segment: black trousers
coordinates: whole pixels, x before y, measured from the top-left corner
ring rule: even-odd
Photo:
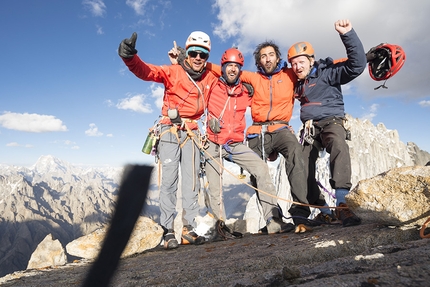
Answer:
[[[307,195],[307,181],[303,155],[301,149],[302,148],[294,134],[289,129],[285,128],[274,132],[266,132],[264,135],[264,152],[266,159],[272,152],[276,152],[282,155],[285,159],[286,173],[290,184],[292,197],[294,201],[306,204],[308,204]],[[289,213],[293,216],[298,216],[307,218],[310,214],[310,207],[293,204],[289,210]],[[248,139],[248,146],[261,157],[263,152],[262,147],[262,136],[261,134],[257,137]],[[251,177],[252,182],[256,187],[255,180]]]
[[[315,130],[315,134],[314,139],[320,143],[323,148],[330,154],[330,169],[331,175],[330,184],[332,189],[342,188],[350,190],[351,186],[351,162],[348,144],[346,142],[346,131],[343,125],[343,120],[340,118],[331,118],[317,122],[314,122]],[[318,148],[306,142],[302,148],[304,161],[305,161],[306,173],[308,185],[308,195],[307,197],[310,204],[321,205],[325,203],[324,197],[321,193],[320,189],[315,178],[315,171],[316,161],[319,156],[319,152]]]

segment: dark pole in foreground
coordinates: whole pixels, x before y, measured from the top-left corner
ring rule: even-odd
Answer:
[[[115,211],[101,249],[96,260],[91,267],[82,287],[103,287],[108,286],[111,279],[117,267],[122,253],[126,245],[133,230],[135,224],[142,210],[146,197],[153,167],[149,166],[127,165],[124,170]]]

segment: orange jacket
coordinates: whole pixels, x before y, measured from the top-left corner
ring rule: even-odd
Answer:
[[[214,119],[218,119],[220,124],[221,128],[219,133],[214,133],[208,125],[207,132],[208,138],[213,142],[219,144],[242,142],[244,141],[244,133],[246,126],[245,114],[247,107],[249,107],[252,99],[249,95],[248,90],[240,83],[234,86],[234,89],[223,82],[224,81],[219,80],[216,86],[212,91],[208,101],[208,120]]]
[[[187,75],[186,71],[179,65],[166,65],[160,66],[149,64],[144,62],[136,55],[129,59],[123,59],[129,70],[139,78],[145,81],[151,81],[164,84],[165,89],[164,93],[162,111],[163,118],[159,122],[163,124],[172,124],[167,113],[169,109],[178,109],[180,115],[182,119],[187,119],[192,120],[186,124],[190,129],[194,129],[198,128],[196,120],[200,118],[204,111],[207,98],[211,89],[216,85],[218,78],[213,74],[207,71],[202,75],[201,79],[194,82],[199,86],[200,91]]]
[[[240,78],[244,83],[249,83],[253,86],[254,90],[251,106],[251,112],[253,123],[259,123],[275,121],[289,122],[292,116],[295,97],[294,96],[294,84],[297,78],[291,68],[286,67],[269,77],[257,72],[242,71]],[[247,130],[246,135],[261,133],[261,125],[252,125]],[[207,67],[216,75],[221,75],[221,67],[212,63]],[[272,132],[286,125],[287,124],[272,124],[268,126],[268,132]]]

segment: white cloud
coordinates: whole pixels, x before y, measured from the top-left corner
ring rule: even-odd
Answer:
[[[106,137],[113,137],[113,134],[107,134]]]
[[[430,100],[425,101],[425,100],[421,101],[419,103],[420,106],[425,107],[430,107]]]
[[[20,147],[31,148],[34,146],[29,144],[22,145],[16,142],[10,142],[12,143],[7,143],[6,146],[9,147]]]
[[[136,112],[147,113],[151,113],[152,111],[151,105],[147,103],[145,103],[146,96],[143,94],[138,94],[140,95],[130,96],[129,97],[122,99],[121,98],[116,106],[119,109],[127,110],[131,110]]]
[[[82,3],[86,9],[90,11],[95,17],[103,17],[106,12],[106,6],[102,0],[84,0]]]
[[[81,147],[77,146],[72,146],[71,149],[73,150],[77,150]]]
[[[62,121],[50,115],[29,114],[27,113],[22,114],[18,113],[6,112],[0,115],[0,125],[8,129],[29,132],[39,133],[44,132],[48,132],[67,131],[67,126],[63,125]]]
[[[353,26],[360,38],[366,51],[381,43],[390,43],[402,46],[406,54],[406,62],[402,69],[391,79],[386,84],[390,89],[373,90],[379,84],[371,79],[366,69],[360,77],[350,84],[354,87],[353,91],[365,97],[393,97],[422,98],[429,95],[427,84],[427,68],[430,64],[430,57],[423,57],[421,48],[430,46],[430,37],[423,37],[428,33],[427,29],[430,25],[430,19],[425,12],[430,10],[430,1],[416,1],[413,6],[407,1],[400,0],[384,1],[365,0],[359,1],[334,0],[330,1],[308,0],[304,5],[302,1],[286,0],[272,0],[266,5],[261,5],[261,0],[247,0],[244,6],[243,1],[231,0],[215,0],[214,8],[219,22],[212,23],[213,29],[212,33],[225,41],[236,43],[241,51],[251,59],[253,59],[252,53],[257,45],[266,40],[272,40],[279,45],[284,59],[290,46],[294,43],[300,41],[308,41],[314,46],[317,59],[331,57],[335,59],[345,57],[346,53],[338,34],[334,29],[334,22],[339,19],[349,18]],[[256,70],[252,60],[244,65],[247,70]],[[412,29],[405,29],[405,27],[415,27]]]
[[[368,121],[372,122],[373,118],[377,115],[377,113],[379,106],[378,104],[372,104],[368,110],[367,109],[366,113],[359,119],[363,121],[365,120],[369,120]]]
[[[152,83],[151,86],[151,97],[155,98],[156,99],[155,102],[156,107],[160,109],[161,110],[163,103],[164,91],[164,87],[161,86],[161,85],[154,83]]]
[[[101,26],[97,25],[96,26],[97,30],[97,34],[99,35],[103,35],[104,34],[103,29]]]
[[[136,14],[141,15],[143,15],[145,11],[144,9],[146,4],[149,1],[147,0],[127,0],[126,3],[129,6],[134,10]]]
[[[103,133],[98,131],[98,126],[97,128],[96,124],[92,123],[90,124],[89,125],[89,129],[85,131],[85,134],[88,136],[96,137],[104,135],[103,134]]]

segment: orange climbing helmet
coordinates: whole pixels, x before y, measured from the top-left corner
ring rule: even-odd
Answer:
[[[385,80],[393,76],[401,69],[404,64],[406,57],[404,50],[400,46],[386,43],[383,43],[370,49],[366,54],[368,65],[369,73],[372,79],[376,81],[380,81]]]
[[[294,44],[293,44],[288,51],[288,60],[291,64],[291,59],[300,56],[314,57],[314,50],[312,46],[309,42],[298,42]]]
[[[228,62],[231,62],[239,64],[241,66],[245,65],[244,64],[244,58],[241,52],[236,48],[230,48],[225,51],[221,59],[221,65],[223,65]]]

